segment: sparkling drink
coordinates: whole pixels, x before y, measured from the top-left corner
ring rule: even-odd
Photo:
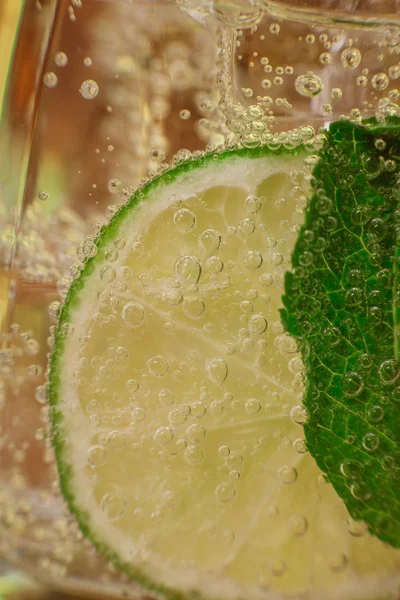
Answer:
[[[400,34],[391,5],[312,6],[308,3],[180,0],[175,2],[102,0],[42,0],[21,6],[1,119],[0,278],[1,351],[0,356],[0,550],[6,559],[48,586],[83,595],[152,597],[199,592],[206,597],[387,599],[397,597],[399,554],[368,533],[368,523],[352,517],[329,482],[329,463],[319,471],[309,455],[302,428],[310,416],[301,402],[308,386],[298,344],[286,332],[279,312],[297,235],[302,226],[330,125],[341,120],[362,129],[367,118],[375,117],[378,127],[399,116]],[[93,436],[84,452],[87,487],[99,485],[94,497],[113,530],[138,536],[139,551],[132,550],[133,572],[114,557],[110,564],[84,536],[88,528],[70,514],[60,490],[49,424],[49,380],[53,389],[59,338],[72,336],[61,303],[71,303],[74,286],[101,252],[101,232],[109,231],[140,183],[147,191],[148,175],[171,184],[169,169],[204,168],[212,161],[201,185],[194,174],[193,192],[181,198],[176,190],[151,211],[111,240],[93,294],[99,307],[88,330],[78,336],[81,362],[68,364],[63,354],[64,380],[76,384]],[[373,142],[382,156],[367,150],[360,157],[360,171],[369,183],[397,170],[395,147],[384,134]],[[361,482],[364,466],[346,456],[337,468],[348,481],[349,496],[368,505],[372,494]],[[351,223],[365,228],[374,265],[382,259],[382,224],[355,207]],[[352,184],[339,133],[337,147],[326,150],[337,190]],[[382,403],[368,405],[366,420],[372,428],[382,421],[396,389],[390,388]],[[343,396],[358,397],[368,385],[354,369],[343,377]],[[264,172],[234,163],[218,170],[221,155],[232,150],[263,165]],[[336,230],[330,199],[323,193],[318,201],[326,235]],[[345,292],[355,316],[362,302],[354,266]],[[378,450],[375,428],[361,438],[366,452]],[[395,363],[379,373],[386,386],[398,380]],[[342,334],[332,327],[323,333],[335,348]],[[398,459],[389,452],[381,461],[384,469]],[[373,297],[373,319],[381,309],[377,292]],[[310,268],[313,258],[305,251],[301,268]],[[158,552],[160,576],[148,556]],[[357,428],[346,436],[349,447],[355,443]],[[389,184],[383,182],[375,190],[383,197]],[[138,483],[128,493],[124,486],[131,478]],[[136,226],[139,232],[133,240],[128,232]],[[61,483],[70,508],[74,505]]]

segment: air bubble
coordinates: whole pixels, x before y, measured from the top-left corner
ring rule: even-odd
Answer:
[[[171,289],[163,294],[163,301],[167,304],[171,306],[176,306],[181,303],[183,299],[183,295],[180,291],[175,289]]]
[[[253,398],[251,398],[245,402],[245,408],[246,412],[250,414],[254,414],[258,413],[261,409],[261,405],[259,401]]]
[[[88,99],[90,100],[95,98],[98,95],[99,91],[99,87],[96,81],[92,80],[88,79],[90,80],[85,80],[81,85],[80,90],[79,90],[83,98]]]
[[[296,537],[301,537],[305,535],[307,531],[308,527],[308,523],[306,518],[299,516],[292,516],[289,520],[289,528],[292,534]]]
[[[304,369],[304,367],[302,361],[299,357],[293,357],[289,362],[289,369],[291,373],[295,375],[299,373],[303,373]]]
[[[175,425],[184,423],[186,420],[187,416],[179,410],[180,406],[178,409],[174,409],[170,411],[168,415],[168,419],[170,423]]]
[[[197,283],[200,277],[201,271],[201,264],[194,256],[190,255],[185,255],[178,259],[175,264],[175,273],[180,279],[185,281],[189,283]]]
[[[187,209],[181,209],[176,211],[173,217],[173,221],[174,223],[180,231],[185,233],[189,231],[194,228],[196,222],[196,218],[193,212]]]
[[[41,374],[42,372],[42,367],[39,365],[30,365],[27,370],[29,376],[36,376]]]
[[[298,345],[295,339],[290,336],[285,334],[278,336],[275,340],[275,345],[280,351],[283,355],[288,354],[293,354],[298,352]]]
[[[346,555],[342,553],[338,553],[338,554],[331,556],[328,560],[328,564],[331,570],[335,572],[340,572],[344,571],[348,564],[348,559]]]
[[[372,495],[371,491],[370,490],[366,484],[362,482],[356,482],[351,485],[350,489],[351,493],[355,499],[365,502],[371,499]]]
[[[349,397],[355,397],[359,395],[362,391],[364,387],[364,383],[362,377],[356,372],[349,372],[343,376],[341,383],[342,390],[345,395]]]
[[[41,190],[38,195],[39,199],[42,201],[46,201],[48,199],[49,195],[47,191],[43,190]]]
[[[160,356],[155,356],[151,358],[147,362],[147,366],[151,375],[158,377],[164,376],[168,372],[169,368],[169,363],[164,357],[159,355]]]
[[[126,389],[131,393],[132,393],[136,392],[139,388],[139,383],[137,380],[133,379],[129,379],[126,384]]]
[[[373,423],[377,423],[381,421],[383,419],[384,415],[384,410],[379,406],[373,406],[367,409],[367,420]]]
[[[297,438],[293,443],[293,448],[300,454],[304,454],[307,452],[307,448],[306,441],[302,438]]]
[[[101,509],[105,517],[109,520],[113,521],[118,519],[122,517],[125,512],[126,508],[126,501],[121,494],[116,492],[114,493],[108,493],[104,495],[101,501]]]
[[[252,97],[254,93],[253,89],[249,88],[241,88],[241,90],[245,96],[246,97],[250,98]]]
[[[186,434],[190,442],[195,443],[197,443],[203,440],[206,434],[206,431],[203,425],[196,423],[189,426],[186,431]]]
[[[253,311],[253,307],[252,303],[246,300],[240,302],[240,309],[242,313],[247,314],[251,314]]]
[[[386,147],[386,141],[381,138],[377,138],[374,143],[375,146],[378,150],[383,151]]]
[[[230,448],[226,445],[221,445],[218,450],[218,454],[222,457],[227,457],[230,453]]]
[[[339,88],[332,88],[331,93],[331,98],[335,100],[342,98],[343,93],[341,89]]]
[[[203,457],[203,453],[201,449],[197,446],[190,446],[185,449],[184,456],[186,462],[191,465],[196,465],[200,463],[202,461]]]
[[[228,356],[232,355],[236,352],[236,348],[235,344],[231,343],[232,342],[227,342],[223,347],[224,353]]]
[[[227,454],[229,455],[225,457],[225,464],[231,469],[237,469],[242,465],[243,461],[243,456],[238,452],[234,451]]]
[[[112,248],[108,248],[104,251],[104,255],[105,259],[109,262],[115,262],[118,258],[119,254],[115,248],[111,247]],[[110,219],[115,213],[115,211],[113,210],[110,216]],[[108,208],[115,208],[109,206]]]
[[[150,156],[152,160],[154,160],[158,162],[161,162],[165,160],[165,153],[162,149],[156,148],[152,148],[150,152]]]
[[[113,194],[119,193],[122,189],[122,182],[118,179],[114,178],[114,179],[109,180],[107,186],[109,192]]]
[[[361,62],[362,58],[361,51],[356,48],[352,47],[344,50],[341,54],[341,59],[342,65],[346,68],[350,69],[354,69],[358,67]]]
[[[44,84],[49,88],[54,88],[56,87],[58,83],[58,79],[57,75],[53,72],[49,72],[45,74],[44,73],[43,80]]]
[[[393,172],[396,171],[397,167],[397,165],[396,161],[392,159],[387,159],[389,160],[384,161],[384,169],[389,172]]]
[[[104,447],[99,445],[96,445],[89,448],[87,455],[87,459],[89,464],[94,467],[102,465],[106,461],[107,453]]]
[[[125,446],[126,442],[125,436],[120,432],[116,430],[110,432],[109,437],[109,445],[115,449],[121,449]]]
[[[159,393],[159,401],[161,405],[161,406],[165,407],[173,405],[175,400],[173,392],[169,389],[162,389]]]
[[[262,264],[263,260],[261,253],[255,250],[248,251],[244,258],[244,263],[249,270],[255,270],[259,268]]]
[[[236,491],[233,485],[229,483],[222,483],[217,486],[215,490],[215,494],[217,501],[223,504],[229,503],[229,502],[233,501],[236,495]]]
[[[388,74],[390,78],[390,79],[394,80],[399,78],[400,76],[400,65],[394,65],[388,68]]]
[[[262,206],[262,202],[260,198],[254,195],[251,195],[246,198],[244,205],[244,208],[245,212],[249,214],[253,214],[258,213]]]
[[[48,313],[50,317],[54,319],[58,319],[59,316],[61,311],[61,303],[57,301],[52,301],[54,302],[51,302],[48,308]]]
[[[206,361],[206,370],[210,379],[218,385],[222,385],[225,381],[228,375],[228,366],[225,360],[221,358],[213,358],[213,359]]]
[[[135,302],[128,302],[123,308],[122,312],[122,316],[125,322],[129,326],[134,326],[132,327],[139,326],[143,322],[145,314],[143,307],[139,303]]]
[[[373,433],[367,433],[363,438],[362,443],[363,447],[367,450],[372,452],[376,450],[378,448],[379,444],[379,440],[378,436]]]
[[[319,58],[320,63],[324,65],[329,65],[332,61],[332,55],[328,52],[324,52],[323,54],[322,52]]]
[[[390,359],[381,363],[379,370],[379,375],[381,380],[384,385],[390,385],[394,383],[398,378],[400,374],[399,364],[396,360]]]
[[[40,345],[38,341],[32,338],[31,338],[26,341],[25,346],[26,353],[31,356],[34,356],[38,354],[40,349]],[[70,330],[71,331],[73,330],[71,329],[67,326],[65,334],[68,335]]]
[[[154,437],[155,442],[162,446],[166,445],[171,442],[173,438],[173,434],[172,430],[168,427],[166,426],[162,426],[157,429],[153,437]]]
[[[186,298],[183,304],[183,311],[188,318],[196,319],[200,318],[203,314],[205,310],[205,303],[199,298]]]
[[[362,521],[354,521],[350,518],[348,521],[348,530],[351,536],[356,537],[356,538],[361,537],[367,534],[368,533],[368,529],[366,523]]]
[[[206,413],[206,408],[202,402],[201,401],[197,401],[191,404],[191,415],[196,418],[199,419]]]
[[[138,423],[142,422],[145,418],[146,417],[146,413],[144,409],[140,407],[137,407],[133,409],[132,414],[132,419],[134,423]]]
[[[324,85],[320,77],[319,77],[309,70],[306,74],[298,76],[295,81],[295,89],[301,96],[306,97],[313,97],[321,93],[324,88]]]
[[[266,319],[263,315],[259,314],[255,314],[250,317],[248,325],[249,331],[251,334],[260,335],[266,331],[268,324]]]
[[[116,276],[116,272],[114,268],[110,266],[106,266],[101,268],[100,273],[100,279],[105,282],[108,283],[114,280]]]
[[[41,404],[45,404],[47,399],[46,389],[46,385],[41,385],[36,388],[35,393],[35,398],[37,402]]]
[[[330,347],[334,347],[338,345],[339,344],[341,340],[341,336],[340,331],[337,327],[329,327],[324,330],[324,340],[326,344]]]
[[[371,82],[373,87],[377,90],[381,91],[387,88],[389,84],[389,80],[388,76],[384,73],[376,73],[372,78]]]
[[[290,412],[290,416],[292,420],[296,423],[300,425],[302,425],[307,422],[308,417],[308,413],[306,409],[303,405],[297,405],[292,408]]]
[[[277,470],[278,477],[282,484],[286,485],[290,485],[295,483],[297,479],[298,474],[296,469],[293,467],[289,465],[283,465]]]
[[[271,263],[275,266],[278,266],[282,264],[283,260],[283,256],[282,254],[278,252],[275,252],[271,254],[270,259]]]
[[[259,280],[260,284],[264,287],[268,287],[272,285],[273,281],[273,277],[272,275],[268,273],[264,273],[264,274],[260,276]]]
[[[222,271],[224,266],[224,264],[222,260],[217,256],[211,256],[207,261],[206,265],[209,270],[213,273],[218,273]]]
[[[115,354],[115,360],[119,362],[123,362],[127,360],[129,356],[129,354],[127,350],[124,347],[120,346],[119,346],[116,351]]]
[[[345,303],[349,306],[354,307],[360,305],[363,301],[364,297],[363,296],[363,292],[360,288],[354,287],[353,287],[345,293],[345,299],[344,297]]]
[[[198,242],[199,248],[208,254],[212,254],[219,249],[221,242],[221,236],[219,232],[213,229],[208,229],[203,231],[199,237]]]
[[[66,54],[64,52],[60,51],[61,52],[57,52],[54,59],[57,66],[62,67],[66,66],[68,63],[68,58]]]

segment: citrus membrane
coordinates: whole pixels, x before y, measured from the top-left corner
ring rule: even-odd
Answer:
[[[301,146],[292,151],[275,152],[263,148],[203,156],[188,161],[145,184],[117,213],[101,231],[78,278],[73,281],[60,314],[50,366],[49,398],[53,440],[62,490],[85,535],[123,571],[149,589],[163,593],[167,598],[190,597],[194,592],[205,598],[307,598],[373,599],[391,597],[400,581],[400,554],[369,535],[364,523],[352,521],[339,497],[309,455],[303,438],[303,367],[295,341],[285,333],[280,318],[284,280],[309,192],[312,159]]]

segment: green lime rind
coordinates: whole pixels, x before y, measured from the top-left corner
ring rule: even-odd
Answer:
[[[116,238],[125,219],[132,211],[163,187],[194,171],[203,169],[234,157],[255,159],[271,155],[293,155],[305,152],[305,148],[301,145],[292,150],[282,147],[278,150],[270,150],[266,146],[252,149],[243,148],[219,153],[203,154],[159,175],[137,190],[127,202],[122,206],[107,225],[102,228],[93,242],[98,252],[85,262],[78,278],[74,279],[69,289],[60,313],[58,324],[55,331],[54,348],[49,365],[49,384],[47,390],[48,401],[50,405],[50,423],[52,442],[55,454],[61,490],[70,512],[74,515],[82,532],[92,543],[96,549],[121,571],[145,588],[153,592],[159,593],[169,600],[194,600],[200,596],[196,590],[186,593],[160,585],[149,577],[140,569],[123,561],[102,539],[100,534],[91,528],[89,516],[76,500],[74,492],[74,471],[67,459],[67,445],[74,443],[72,432],[68,434],[63,427],[63,416],[60,407],[61,399],[59,394],[63,367],[63,357],[65,346],[65,329],[71,321],[72,314],[79,309],[81,293],[97,265],[104,261],[104,253],[111,241]]]
[[[392,117],[384,125],[371,118],[360,126],[346,121],[334,122],[326,134],[327,140],[313,174],[313,190],[292,256],[292,270],[286,274],[282,318],[288,332],[298,341],[306,371],[306,389],[304,403],[308,411],[308,420],[304,427],[308,449],[347,507],[352,518],[366,521],[371,533],[395,547],[400,547],[400,384],[399,341],[400,305],[399,286],[399,235],[400,219],[399,204],[400,118]]]

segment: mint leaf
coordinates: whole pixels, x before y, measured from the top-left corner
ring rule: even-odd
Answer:
[[[309,451],[345,503],[352,517],[365,520],[371,533],[394,546],[400,547],[400,367],[399,363],[400,281],[400,212],[398,208],[400,196],[400,119],[392,116],[384,125],[371,118],[359,125],[344,121],[334,122],[326,134],[327,140],[313,173],[313,191],[292,257],[292,270],[286,274],[282,316],[286,329],[299,343],[306,372],[306,389],[304,401],[309,416],[304,428]]]

